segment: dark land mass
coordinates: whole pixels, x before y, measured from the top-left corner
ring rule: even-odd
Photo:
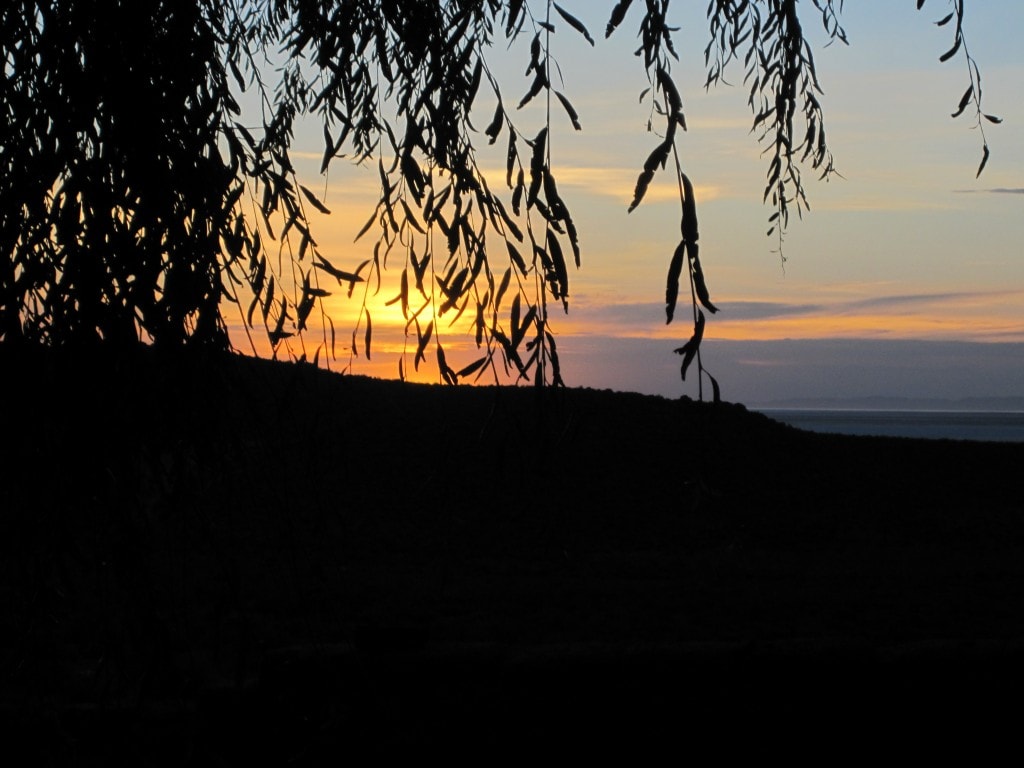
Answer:
[[[574,753],[669,746],[679,755],[756,756],[826,748],[825,755],[970,751],[976,756],[1017,735],[1024,678],[1024,445],[804,434],[741,407],[591,390],[402,385],[238,356],[186,353],[18,350],[0,347],[6,392],[0,426],[6,448],[0,479],[0,704],[6,737],[34,749],[38,761],[144,764],[335,763],[357,752],[482,747],[484,758],[554,742]]]

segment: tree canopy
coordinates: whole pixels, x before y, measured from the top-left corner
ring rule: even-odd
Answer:
[[[569,204],[560,194],[549,137],[561,112],[576,131],[582,128],[570,95],[561,90],[551,33],[560,27],[600,44],[566,3],[513,0],[335,0],[11,0],[0,9],[0,52],[5,63],[0,95],[0,339],[59,345],[104,342],[229,346],[225,313],[234,304],[248,333],[265,332],[272,348],[320,362],[348,344],[349,354],[372,355],[373,324],[364,300],[356,327],[338,334],[321,301],[333,291],[392,291],[413,343],[412,366],[433,363],[448,383],[490,375],[562,384],[549,312],[569,309],[571,263],[581,264],[580,240]],[[772,233],[781,236],[793,211],[807,207],[802,169],[825,178],[836,172],[818,96],[821,88],[803,22],[820,23],[831,41],[846,42],[838,0],[710,0],[708,6],[707,87],[720,83],[731,65],[743,73],[755,132],[769,162],[764,189]],[[673,322],[680,289],[689,289],[693,329],[681,348],[683,378],[695,360],[700,382],[706,377],[698,355],[707,313],[715,312],[699,256],[696,198],[676,147],[687,120],[671,66],[678,60],[667,0],[619,1],[610,6],[605,38],[628,24],[638,29],[643,96],[652,105],[652,148],[638,175],[630,211],[639,205],[657,172],[673,173],[679,187],[680,235],[666,278],[666,319]],[[313,117],[323,125],[322,173],[342,157],[378,168],[380,197],[360,235],[377,237],[361,264],[335,265],[320,252],[310,222],[312,211],[327,212],[326,204],[297,176],[290,154],[297,121]],[[979,70],[964,45],[964,0],[956,0],[939,24],[952,29],[952,45],[940,60],[963,56],[971,79],[953,115],[972,114],[979,127],[999,119],[982,111]],[[487,62],[494,45],[528,40],[525,82],[501,83]],[[472,337],[479,354],[465,365],[448,360],[441,335],[454,325]],[[504,178],[486,178],[476,149],[484,142],[506,145]],[[529,125],[518,110],[533,101],[545,103],[541,124]],[[472,107],[485,90],[497,105],[483,123]],[[983,131],[980,173],[990,155]]]

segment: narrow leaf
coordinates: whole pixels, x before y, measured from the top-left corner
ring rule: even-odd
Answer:
[[[666,313],[667,317],[666,324],[671,323],[674,315],[674,310],[678,299],[679,283],[679,278],[681,274],[685,250],[686,241],[684,240],[679,243],[671,259],[666,288]]]
[[[606,27],[605,36],[609,37],[622,22],[628,9],[631,4],[632,0],[620,0],[612,11],[611,17]]]
[[[964,93],[960,101],[957,110],[950,116],[955,118],[962,114],[970,102],[974,89],[972,83]]]
[[[330,214],[330,210],[322,203],[321,203],[309,189],[302,185],[299,187],[309,202],[320,212],[326,214]]]
[[[694,333],[688,342],[681,347],[674,350],[675,353],[683,356],[683,360],[681,366],[681,376],[684,381],[686,374],[689,367],[697,353],[703,336],[705,321],[703,313],[698,309],[698,316],[695,324]]]
[[[367,309],[365,312],[366,316],[366,327],[364,341],[365,351],[367,360],[371,360],[372,323],[370,313]]]
[[[692,183],[684,172],[681,177],[684,193],[683,208],[682,231],[684,240],[690,243],[695,243],[699,238],[698,222],[696,212],[696,206],[695,195]]]
[[[575,130],[579,131],[583,129],[578,118],[578,114],[566,97],[561,92],[555,91],[556,96],[559,100],[568,115]]]
[[[953,47],[941,56],[940,57],[940,62],[946,62],[956,54],[960,48],[962,40],[962,36],[957,35]]]
[[[463,378],[468,376],[480,369],[486,364],[488,358],[485,356],[464,367],[454,375],[458,378]]]
[[[701,304],[712,313],[716,313],[718,309],[710,300],[698,254],[698,247],[697,243],[687,243],[688,252],[689,252],[695,292]]]
[[[562,17],[566,22],[584,36],[584,37],[591,46],[595,46],[595,42],[586,28],[580,21],[568,13],[556,3],[554,3],[554,8]]]

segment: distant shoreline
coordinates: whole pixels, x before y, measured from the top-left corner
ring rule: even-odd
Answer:
[[[796,398],[789,400],[749,401],[744,404],[749,408],[756,411],[796,410],[847,411],[935,412],[957,413],[970,412],[993,413],[1024,413],[1024,397],[979,397],[951,399],[879,396],[872,396],[863,398]]]
[[[761,408],[753,409],[775,420],[805,430],[822,433],[868,436],[966,440],[988,442],[1024,442],[1024,411],[1004,411],[912,409],[847,408]]]

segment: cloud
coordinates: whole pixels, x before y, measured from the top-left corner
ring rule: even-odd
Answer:
[[[969,292],[924,293],[882,296],[847,302],[837,305],[833,310],[847,311],[868,308],[888,308],[899,309],[908,305],[917,305],[938,303],[956,303],[971,302],[1005,296],[1013,296],[1017,292],[1005,291],[976,291]]]
[[[825,306],[818,304],[803,304],[776,302],[744,301],[721,302],[722,314],[732,320],[755,320],[787,316],[811,314],[827,310]]]
[[[999,187],[979,190],[967,189],[954,190],[955,193],[962,194],[987,193],[992,194],[1024,194],[1024,188],[1009,188]]]
[[[624,336],[638,335],[657,336],[665,324],[665,302],[626,302],[605,304],[582,297],[571,306],[569,319],[579,332],[606,333]],[[731,321],[747,321],[812,314],[829,310],[823,305],[776,302],[746,301],[718,302],[721,313],[714,318],[726,318]],[[690,311],[688,296],[681,295],[676,310],[676,323],[685,326],[686,313]],[[673,329],[669,335],[676,336],[680,331]]]

